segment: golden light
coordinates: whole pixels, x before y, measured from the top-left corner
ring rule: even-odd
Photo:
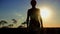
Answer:
[[[48,18],[50,16],[50,12],[49,8],[45,7],[41,7],[43,8],[40,8],[42,18]]]

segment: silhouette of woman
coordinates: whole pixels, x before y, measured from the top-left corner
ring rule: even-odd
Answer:
[[[29,30],[31,31],[35,31],[40,29],[40,27],[43,27],[42,23],[42,19],[40,14],[40,10],[37,8],[36,7],[36,1],[34,0],[32,0],[31,3],[32,8],[28,10],[27,15],[27,28],[31,29]],[[29,26],[28,24],[29,22]]]

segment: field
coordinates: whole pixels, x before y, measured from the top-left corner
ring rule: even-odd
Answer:
[[[32,32],[28,32],[27,28],[2,28],[1,27],[0,32],[7,32],[5,33],[9,32],[13,32],[16,33],[17,32],[22,34],[25,33],[23,34],[29,33],[27,34],[31,33],[32,34]],[[60,34],[60,28],[43,28],[43,34]]]

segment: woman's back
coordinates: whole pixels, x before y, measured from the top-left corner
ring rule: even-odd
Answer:
[[[30,10],[29,8],[28,14],[29,12],[30,20],[34,20],[39,21],[39,18],[40,14],[38,13],[40,13],[39,9],[35,8],[31,8]]]

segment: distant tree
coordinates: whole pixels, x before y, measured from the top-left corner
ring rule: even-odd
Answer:
[[[25,28],[25,27],[27,24],[27,22],[23,22],[23,24],[22,22],[20,26],[17,27],[20,28]]]
[[[0,22],[0,26],[1,25],[7,24],[7,21],[3,20],[1,20]]]
[[[1,28],[10,28],[8,26],[4,26]]]
[[[27,24],[27,22],[23,22],[22,24]]]
[[[17,22],[17,20],[13,19],[12,20],[15,25]]]
[[[27,26],[27,22],[24,22],[20,25],[23,25],[25,28]]]
[[[7,25],[10,27],[11,27],[14,25],[12,24]]]

